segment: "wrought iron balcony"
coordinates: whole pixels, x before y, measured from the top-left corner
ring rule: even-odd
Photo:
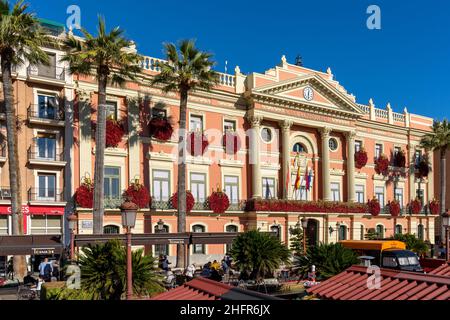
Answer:
[[[173,208],[172,204],[170,200],[166,200],[168,201],[152,201],[151,208],[151,209],[156,210],[166,210],[173,209]]]
[[[9,186],[2,186],[4,187],[0,187],[0,200],[10,200],[11,198],[11,191]]]
[[[28,191],[28,201],[49,202],[64,202],[64,193],[62,189],[48,188],[41,188],[37,187],[39,188],[30,188]]]
[[[246,206],[246,202],[245,200],[241,200],[237,203],[230,203],[230,205],[227,211],[241,211],[245,210]]]
[[[63,81],[65,80],[65,69],[61,67],[53,66],[43,66],[45,65],[34,66],[30,65],[29,67],[28,65],[27,71],[28,77],[37,77],[51,79]]]
[[[195,202],[193,208],[193,210],[210,210],[208,201],[203,201],[205,202]]]
[[[59,148],[40,148],[34,145],[29,147],[28,152],[28,160],[35,160],[54,161],[58,161],[60,162],[65,161],[64,158],[64,150]]]
[[[50,109],[45,110],[39,110],[39,105],[30,105],[27,110],[27,115],[29,120],[38,119],[51,120],[64,121],[64,112],[59,107],[55,107],[54,110]]]

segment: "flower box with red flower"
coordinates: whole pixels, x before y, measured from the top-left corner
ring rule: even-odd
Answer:
[[[430,201],[428,206],[429,208],[430,213],[435,215],[439,214],[440,208],[440,204],[438,200],[434,199],[431,201]]]
[[[171,137],[173,133],[173,128],[172,124],[170,120],[164,117],[159,117],[155,116],[150,120],[149,125],[149,131],[150,135],[156,139],[163,141],[168,141]]]
[[[78,187],[75,193],[74,198],[76,205],[83,208],[92,208],[93,206],[93,186],[89,178],[86,178],[82,184]]]
[[[396,200],[392,200],[394,201],[389,201],[387,205],[390,214],[395,217],[400,215],[401,210],[400,203]]]
[[[192,132],[188,134],[186,147],[188,152],[193,156],[200,156],[204,154],[209,144],[209,143],[206,136],[201,132]]]
[[[131,184],[130,185],[125,191],[125,195],[131,199],[131,202],[135,203],[139,208],[146,208],[150,206],[151,206],[151,198],[149,192],[145,186],[139,183],[139,180],[137,180]]]
[[[191,192],[187,190],[186,193],[186,212],[188,212],[192,211],[193,208],[195,203],[195,200]],[[178,192],[177,192],[172,195],[171,200],[170,200],[174,209],[178,209]]]
[[[378,199],[374,198],[370,200],[369,199],[367,204],[368,210],[368,212],[373,216],[378,216],[381,210],[381,207],[379,202]]]
[[[355,166],[357,169],[361,169],[362,168],[367,164],[368,158],[367,153],[364,148],[362,148],[356,152],[355,155]]]
[[[228,208],[230,204],[227,194],[221,191],[216,191],[211,194],[208,200],[209,202],[210,209],[215,213],[224,213]]]
[[[404,168],[406,164],[406,158],[405,154],[403,150],[399,150],[394,156],[394,165],[395,167]]]
[[[422,204],[420,200],[416,198],[415,200],[411,201],[410,206],[410,213],[415,215],[419,214],[422,209]]]
[[[429,173],[430,169],[428,161],[425,159],[423,159],[418,163],[417,168],[417,176],[420,178],[427,177]]]
[[[381,156],[375,160],[375,170],[377,174],[387,175],[388,174],[389,166],[389,161],[387,157],[383,154]]]
[[[121,142],[123,137],[125,133],[123,126],[117,121],[110,119],[109,118],[106,122],[106,147],[117,147],[120,142]]]

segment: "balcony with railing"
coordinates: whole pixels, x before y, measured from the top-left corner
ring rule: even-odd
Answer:
[[[59,202],[57,203],[65,202],[64,195],[64,193],[62,189],[50,188],[38,187],[40,188],[30,188],[28,191],[28,201],[31,202],[41,202],[50,203]]]
[[[52,65],[48,66],[42,65],[35,66],[30,64],[27,69],[27,75],[30,80],[36,80],[42,82],[52,82],[50,83],[60,82],[65,83],[65,68]]]
[[[42,124],[56,126],[65,126],[64,119],[64,114],[63,110],[57,107],[53,107],[41,108],[37,105],[33,104],[28,107],[27,112],[28,122],[36,124]]]
[[[45,165],[60,166],[65,166],[66,162],[64,157],[64,153],[63,149],[57,148],[46,148],[35,145],[29,147],[27,152],[28,156],[28,162],[31,164]]]
[[[123,197],[118,195],[105,195],[104,198],[104,208],[107,209],[118,209],[123,201]]]

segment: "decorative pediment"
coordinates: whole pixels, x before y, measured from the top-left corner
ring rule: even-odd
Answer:
[[[256,98],[283,105],[292,106],[296,106],[300,108],[317,108],[323,111],[329,111],[335,113],[344,113],[348,115],[359,116],[364,115],[360,109],[348,94],[339,90],[331,83],[316,74],[308,74],[291,79],[269,84],[252,89],[252,96]]]

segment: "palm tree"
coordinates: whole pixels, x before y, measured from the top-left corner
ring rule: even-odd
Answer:
[[[180,95],[179,126],[179,138],[178,136],[179,150],[178,183],[177,191],[178,195],[178,232],[186,232],[186,126],[187,104],[189,92],[196,89],[210,90],[218,81],[218,75],[210,69],[215,63],[211,60],[212,54],[200,51],[196,48],[194,40],[184,40],[179,43],[179,52],[175,44],[169,43],[164,45],[167,58],[167,62],[158,62],[157,65],[162,71],[154,77],[151,84],[163,84],[163,92],[178,91]],[[185,248],[181,245],[177,245],[177,267],[184,267]]]
[[[311,269],[312,265],[316,266],[316,271],[319,279],[325,279],[333,276],[343,271],[352,265],[357,264],[358,262],[357,254],[352,250],[344,247],[338,243],[323,244],[322,243],[317,246],[310,246],[307,250],[306,255],[297,257],[294,263],[297,270],[303,275],[307,274]]]
[[[118,240],[113,240],[106,243],[85,247],[79,260],[79,264],[81,273],[81,289],[92,296],[94,299],[109,300],[118,300],[122,297],[126,290],[126,249]],[[164,291],[161,280],[156,274],[155,259],[149,255],[143,256],[143,249],[132,251],[133,289],[134,293],[140,295],[152,295]]]
[[[274,271],[279,268],[282,264],[289,264],[290,262],[291,252],[279,239],[268,233],[262,233],[256,230],[252,230],[240,235],[234,240],[230,253],[243,279],[254,279],[259,280],[267,276],[273,276]]]
[[[70,65],[70,72],[85,75],[96,76],[98,83],[97,119],[95,140],[96,144],[96,149],[94,175],[93,229],[94,234],[99,234],[103,233],[103,225],[104,205],[103,201],[104,183],[104,157],[106,133],[106,88],[108,83],[117,84],[122,84],[127,80],[133,80],[140,71],[139,63],[141,60],[140,56],[129,49],[133,42],[124,38],[122,31],[118,26],[108,33],[106,31],[104,19],[99,17],[97,32],[97,38],[84,29],[81,30],[85,38],[80,40],[71,35],[63,42],[68,49],[67,54],[63,57],[62,61],[68,61]]]
[[[443,215],[445,211],[446,191],[446,153],[450,146],[450,124],[446,118],[442,122],[434,120],[431,133],[429,133],[422,137],[420,145],[426,150],[434,151],[439,150],[440,156],[440,211]],[[441,230],[442,240],[444,237],[444,230]]]
[[[31,64],[48,64],[49,60],[47,54],[40,48],[48,42],[48,38],[44,33],[39,23],[32,13],[26,12],[29,6],[22,1],[18,1],[11,9],[8,1],[0,0],[0,51],[2,80],[6,117],[9,180],[11,193],[12,235],[23,235],[23,225],[21,181],[19,162],[19,157],[17,149],[17,125],[18,121],[17,114],[14,103],[14,94],[11,74],[13,66],[24,64],[26,60]],[[14,256],[14,272],[19,279],[23,278],[26,268],[25,256]]]

